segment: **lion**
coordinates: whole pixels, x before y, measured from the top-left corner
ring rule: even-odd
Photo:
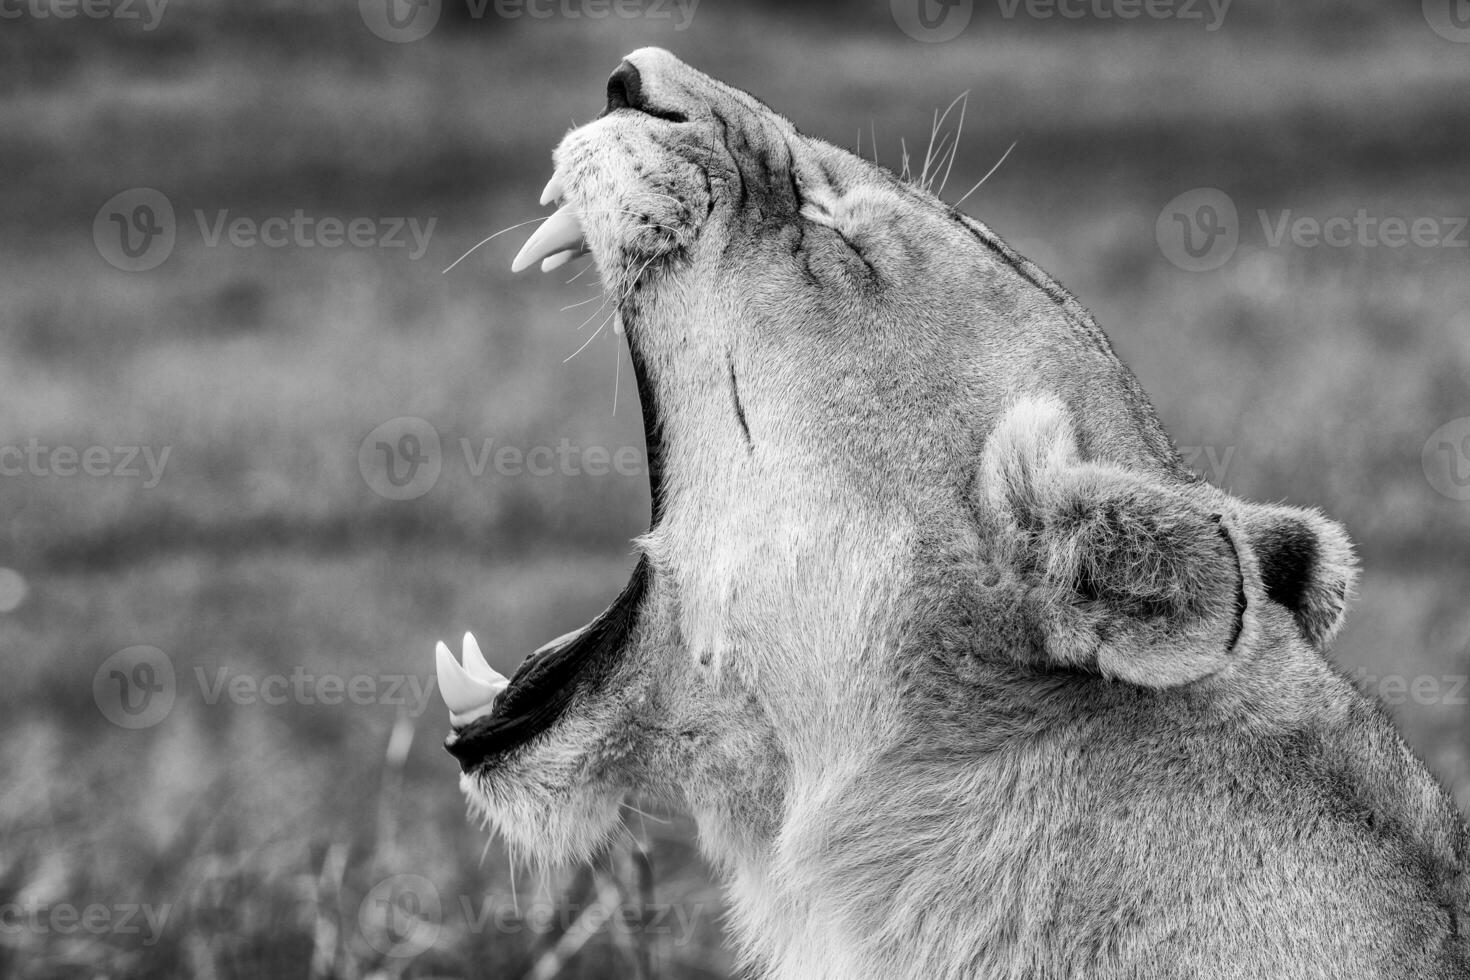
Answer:
[[[1078,978],[1446,978],[1470,976],[1466,822],[1385,717],[1325,657],[1355,585],[1356,563],[1345,529],[1313,510],[1239,500],[1189,474],[1144,393],[1090,315],[1059,285],[980,223],[885,169],[799,131],[755,98],[650,47],[630,54],[608,80],[606,113],[563,139],[543,202],[560,204],[514,262],[554,268],[588,252],[614,300],[635,367],[651,465],[652,515],[630,583],[598,619],[534,653],[506,680],[467,641],[463,667],[441,644],[438,675],[454,728],[447,741],[471,805],[520,852],[550,863],[589,859],[611,838],[630,793],[688,810],[732,904],[731,939],[752,974],[782,980]]]

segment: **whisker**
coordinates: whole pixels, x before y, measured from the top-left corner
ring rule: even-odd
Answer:
[[[549,215],[543,215],[513,224],[490,235],[476,244],[443,270],[441,274],[446,274],[484,245],[503,234],[521,227],[545,220]],[[643,218],[640,213],[628,209],[614,208],[579,208],[573,212],[580,216],[597,213],[621,213]],[[669,195],[652,192],[640,192],[655,198],[662,198],[684,206],[683,202]],[[669,231],[676,231],[676,228],[660,223],[650,223],[649,226]]]
[[[616,315],[616,311],[613,311],[599,326],[576,351],[563,360],[564,365],[574,358],[584,350],[598,337],[612,317]]]
[[[963,126],[964,109],[970,90],[966,90],[952,100],[942,112],[935,110],[931,129],[930,139],[919,181],[920,186],[927,191],[931,190],[934,177],[930,176],[932,163],[935,170],[944,165],[946,146],[950,147],[949,152],[949,160],[951,165]],[[935,141],[942,131],[946,121],[957,105],[961,106],[960,122],[953,134],[946,133],[940,141],[936,150]],[[951,136],[955,142],[950,146]]]
[[[942,195],[951,173],[957,155],[960,138],[962,136],[968,102],[968,90],[961,95],[960,116],[956,127],[954,142],[937,195]]]
[[[921,188],[925,184],[934,147],[934,143],[939,127],[938,111],[936,108],[931,126],[931,133],[918,181]]]
[[[598,296],[594,295],[586,299],[560,308],[559,312],[565,312],[588,304],[599,298]]]
[[[940,161],[944,159],[946,154],[952,152],[949,134],[945,134],[940,141],[937,152],[933,161],[937,170]],[[928,176],[929,162],[926,161],[924,173],[920,177],[919,183],[924,190],[929,191],[935,178]]]
[[[615,378],[614,395],[612,413],[615,418],[617,412],[620,382],[621,350],[620,346],[616,342],[613,346],[615,366]]]
[[[442,271],[441,274],[447,274],[471,254],[487,243],[503,234],[523,226],[546,220],[544,215],[517,223],[494,233],[481,241],[467,251]]]
[[[602,313],[608,301],[612,298],[610,294],[603,293],[603,301],[596,310],[581,323],[577,329],[579,333],[585,326]]]
[[[991,169],[968,191],[959,200],[954,203],[953,207],[957,207],[966,199],[983,185],[1003,164],[1018,144],[1019,140],[1012,143],[1001,157]]]

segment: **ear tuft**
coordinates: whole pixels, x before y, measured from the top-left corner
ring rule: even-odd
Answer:
[[[1352,545],[1345,528],[1314,510],[1285,506],[1247,505],[1238,518],[1257,557],[1266,596],[1290,611],[1310,642],[1319,649],[1325,648],[1341,627],[1359,570]]]
[[[993,430],[985,446],[979,485],[992,514],[1008,513],[1023,526],[1034,523],[1034,512],[1043,494],[1042,482],[1053,472],[1078,460],[1075,435],[1065,407],[1057,398],[1046,396],[1025,399],[1010,409]]]

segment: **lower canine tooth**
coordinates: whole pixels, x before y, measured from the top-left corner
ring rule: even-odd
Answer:
[[[584,246],[580,248],[570,249],[558,253],[543,260],[541,266],[542,272],[550,272],[568,263],[581,255],[586,254],[587,250]]]
[[[509,680],[488,664],[472,634],[467,632],[463,641],[463,666],[470,676],[487,682],[498,692],[508,686]]]
[[[491,684],[468,673],[454,658],[448,647],[441,642],[436,647],[436,674],[441,695],[450,711],[452,723],[458,726],[489,713],[496,696],[504,687]]]

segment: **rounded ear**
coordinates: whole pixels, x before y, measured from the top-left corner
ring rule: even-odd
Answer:
[[[1226,666],[1242,632],[1246,610],[1244,560],[1225,518],[1187,497],[1182,489],[1115,466],[1080,461],[1074,431],[1063,406],[1055,399],[1028,399],[1011,408],[988,440],[977,488],[982,509],[991,525],[992,556],[1025,581],[1028,611],[1052,663],[1150,687],[1171,687],[1205,678]]]
[[[1308,640],[1320,650],[1325,648],[1341,628],[1359,571],[1354,549],[1344,528],[1315,510],[1286,506],[1239,503],[1235,518],[1258,561],[1265,596],[1290,611]]]

